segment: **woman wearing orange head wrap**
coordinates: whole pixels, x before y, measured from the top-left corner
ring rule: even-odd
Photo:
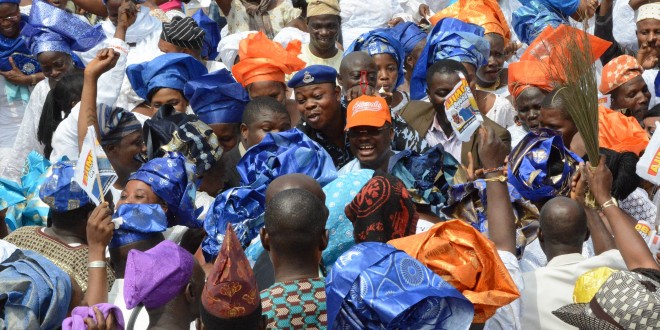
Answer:
[[[276,99],[284,104],[285,100],[286,87],[285,82],[285,75],[300,70],[305,67],[305,63],[297,57],[301,52],[301,42],[298,40],[294,40],[289,43],[285,49],[279,44],[268,39],[264,33],[260,32],[251,35],[240,41],[238,57],[240,61],[232,67],[232,72],[237,81],[246,88],[251,99],[258,96],[268,96]]]

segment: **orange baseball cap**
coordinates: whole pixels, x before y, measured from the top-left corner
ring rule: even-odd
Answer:
[[[363,95],[351,101],[348,106],[347,111],[347,123],[345,129],[346,131],[352,127],[363,126],[381,127],[386,123],[391,123],[392,121],[389,106],[384,98],[376,96],[369,96]]]

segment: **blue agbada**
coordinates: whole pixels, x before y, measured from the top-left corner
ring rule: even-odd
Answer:
[[[53,165],[47,174],[39,193],[41,200],[48,205],[53,210],[59,212],[65,212],[80,208],[90,203],[89,195],[73,180],[75,168],[75,163],[70,161],[59,161]]]
[[[395,87],[400,86],[404,81],[404,71],[403,66],[405,59],[405,53],[403,47],[400,42],[389,33],[386,31],[389,29],[377,29],[360,35],[344,52],[344,56],[352,52],[359,51],[367,52],[371,56],[382,54],[390,54],[398,64],[398,74]]]
[[[207,69],[200,61],[189,55],[181,53],[167,53],[157,57],[150,61],[137,64],[129,65],[126,70],[126,74],[134,90],[139,97],[147,101],[149,94],[154,88],[168,88],[176,90],[183,91],[186,82],[197,78],[208,73]]]
[[[389,33],[397,40],[398,40],[403,47],[404,48],[405,56],[408,56],[414,49],[418,43],[427,38],[428,34],[420,29],[417,25],[411,22],[404,22],[398,24],[395,26],[385,30]]]
[[[558,196],[567,196],[571,187],[571,179],[582,159],[567,149],[564,145],[560,133],[549,129],[541,129],[537,132],[529,132],[511,152],[508,164],[508,177],[509,181],[523,197],[532,201],[537,201]]]
[[[241,124],[243,114],[245,107],[249,101],[249,97],[244,87],[234,79],[231,73],[227,69],[222,69],[202,76],[194,80],[187,82],[183,89],[184,94],[195,114],[206,124],[233,123]]]
[[[83,52],[91,49],[106,38],[101,25],[92,26],[67,11],[60,9],[41,0],[33,2],[28,19],[28,23],[22,29],[21,34],[25,37],[33,55],[36,56],[42,52],[53,51],[66,53],[74,56],[73,51],[78,51]]]
[[[241,178],[241,186],[249,186],[264,196],[267,187],[275,178],[287,174],[299,173],[307,175],[315,179],[322,187],[336,178],[336,170],[332,158],[324,149],[296,128],[287,131],[276,133],[268,133],[260,143],[250,148],[240,160],[236,168]]]
[[[473,320],[474,310],[472,303],[453,287],[432,271],[404,252],[384,243],[368,242],[354,246],[339,258],[326,279],[326,286],[328,329],[467,329]]]
[[[201,56],[210,60],[217,60],[219,53],[217,50],[218,45],[221,39],[221,35],[220,30],[217,23],[211,19],[205,14],[203,10],[198,10],[194,15],[193,13],[192,18],[205,32],[202,52]]]
[[[143,165],[134,173],[129,178],[129,180],[138,180],[150,185],[154,193],[167,204],[168,209],[167,211],[168,227],[176,225],[186,226],[192,228],[198,228],[202,226],[201,221],[198,221],[195,206],[195,201],[196,187],[194,181],[195,165],[187,161],[185,157],[178,153],[168,153],[165,157],[153,159]]]
[[[555,28],[562,24],[568,24],[568,20],[564,18],[554,10],[549,9],[542,4],[535,0],[522,0],[526,4],[513,12],[511,24],[518,38],[524,43],[531,44],[542,31],[548,26]]]
[[[0,329],[59,329],[66,316],[71,301],[72,291],[70,276],[44,257],[32,251],[26,250],[16,250],[9,258],[0,263],[0,301],[3,307],[0,311]]]
[[[453,178],[461,164],[450,154],[445,152],[441,144],[439,144],[434,147],[421,154],[410,150],[405,150],[394,155],[390,160],[388,172],[402,180],[412,197],[414,202],[418,204],[428,204],[436,206],[445,204],[448,198],[448,192],[449,186],[453,184]]]
[[[429,67],[437,61],[443,59],[451,59],[459,62],[472,64],[477,69],[482,66],[486,65],[490,54],[490,45],[484,38],[484,29],[477,25],[466,23],[457,19],[451,18],[444,18],[436,24],[427,39],[427,43],[421,54],[413,71],[410,84],[411,98],[415,100],[423,99],[426,95],[427,84],[426,83],[426,72]]]
[[[168,226],[168,219],[161,205],[155,204],[121,204],[113,215],[113,222],[115,223],[116,229],[112,237],[109,247],[114,248],[124,246],[128,244],[147,239],[154,235],[162,232],[166,230]]]
[[[212,262],[215,257],[219,254],[219,250],[223,243],[228,223],[232,225],[232,227],[244,249],[249,245],[251,241],[259,235],[259,231],[264,225],[264,220],[263,216],[265,204],[265,197],[256,191],[248,187],[229,188],[217,197],[212,207],[207,214],[204,223],[204,228],[207,234],[202,243],[202,249],[206,262]]]
[[[34,150],[28,154],[26,161],[26,166],[20,184],[5,178],[0,178],[0,210],[8,209],[5,220],[10,230],[15,230],[21,227],[31,225],[42,226],[46,226],[49,209],[49,206],[42,201],[39,197],[39,192],[45,180],[45,174],[51,166],[50,162]]]

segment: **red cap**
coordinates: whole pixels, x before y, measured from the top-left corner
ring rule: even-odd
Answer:
[[[347,130],[353,127],[362,126],[382,127],[386,122],[391,123],[392,121],[389,107],[384,98],[376,96],[369,96],[363,95],[351,101],[348,106],[347,111],[347,123],[345,129]]]

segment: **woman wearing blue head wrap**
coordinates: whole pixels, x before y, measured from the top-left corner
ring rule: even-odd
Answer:
[[[172,105],[179,112],[185,113],[189,103],[185,97],[183,91],[186,82],[197,78],[208,73],[208,71],[202,63],[190,55],[179,53],[167,53],[147,62],[131,65],[127,67],[126,72],[128,78],[134,90],[138,96],[147,101],[152,109],[157,109],[166,104]]]
[[[381,95],[386,98],[393,112],[397,112],[409,99],[408,95],[396,90],[400,85],[404,83],[404,70],[403,66],[405,59],[405,53],[403,47],[400,42],[384,29],[377,29],[359,36],[345,51],[345,55],[355,51],[362,51],[367,53],[373,58],[378,70],[377,83],[376,88]]]

